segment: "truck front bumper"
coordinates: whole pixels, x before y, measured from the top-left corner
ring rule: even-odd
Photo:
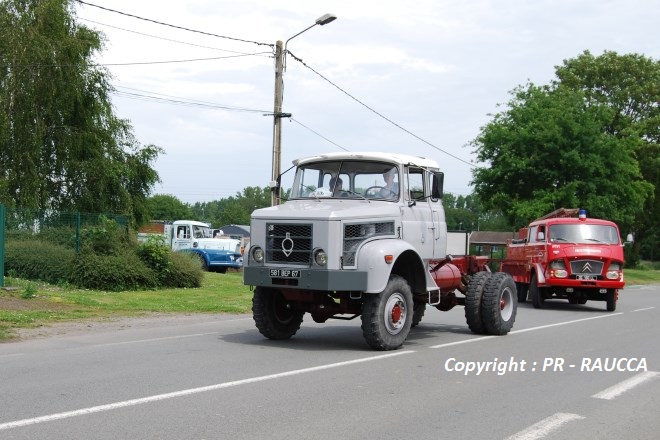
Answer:
[[[244,266],[243,270],[244,276],[244,284],[248,285],[269,287],[327,291],[366,291],[368,274],[366,271],[344,270],[298,269],[299,268],[278,267]]]
[[[623,289],[625,282],[617,280],[610,281],[608,280],[595,280],[591,281],[587,280],[563,279],[551,278],[546,280],[545,284],[539,283],[539,287],[548,286],[565,288],[586,289]]]

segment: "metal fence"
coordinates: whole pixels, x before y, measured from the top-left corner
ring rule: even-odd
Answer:
[[[82,233],[85,228],[98,227],[113,221],[128,233],[129,223],[129,216],[101,213],[90,213],[27,209],[19,209],[7,208],[0,203],[0,287],[4,287],[4,280],[5,242],[8,236],[16,238],[41,235],[46,237],[56,235],[67,237],[67,241],[79,252],[81,248],[83,237]]]

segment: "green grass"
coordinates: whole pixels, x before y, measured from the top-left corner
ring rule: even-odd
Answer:
[[[5,286],[11,286],[11,290],[0,290],[0,341],[11,338],[13,328],[30,328],[60,322],[84,319],[98,319],[125,316],[143,316],[152,313],[249,313],[252,295],[248,286],[243,285],[241,272],[231,272],[225,274],[205,273],[202,287],[191,289],[173,289],[115,292],[74,289],[18,279],[9,277],[5,277]]]
[[[32,328],[59,322],[131,316],[143,316],[152,313],[229,313],[238,314],[250,312],[252,295],[248,286],[243,285],[241,272],[231,272],[226,274],[205,273],[202,287],[193,289],[173,289],[119,292],[113,292],[73,289],[65,286],[56,286],[8,277],[5,278],[5,286],[12,286],[12,290],[0,290],[0,341],[12,338],[14,328]],[[625,269],[626,286],[644,284],[660,284],[660,271],[648,267],[640,269]]]

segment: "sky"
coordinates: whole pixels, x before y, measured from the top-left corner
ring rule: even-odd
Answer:
[[[477,165],[472,142],[496,112],[504,110],[514,88],[528,84],[549,84],[554,78],[555,67],[587,50],[597,56],[606,51],[640,54],[660,60],[660,8],[655,0],[364,0],[290,0],[283,2],[263,0],[84,0],[112,11],[82,4],[75,7],[79,23],[104,33],[106,46],[94,59],[112,74],[114,114],[129,121],[140,145],[158,145],[164,152],[153,165],[161,179],[151,194],[171,194],[185,203],[208,202],[236,195],[248,186],[268,187],[272,171],[275,68],[273,52],[276,41],[288,41],[283,92],[283,111],[292,115],[282,120],[281,170],[285,172],[296,158],[337,151],[376,151],[411,154],[436,159],[445,175],[445,191],[458,195],[470,195],[472,171]],[[327,12],[338,16],[332,23],[306,29]]]

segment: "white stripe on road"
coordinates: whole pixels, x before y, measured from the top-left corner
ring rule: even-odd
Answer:
[[[0,424],[0,431],[20,427],[69,418],[149,403],[169,399],[244,385],[276,379],[335,368],[366,362],[379,360],[416,352],[409,350],[407,351],[399,351],[382,355],[329,364],[313,367],[240,380],[184,390],[141,398],[128,400],[71,411],[64,412],[38,417],[9,422]]]
[[[615,316],[622,315],[623,311],[619,313],[612,313],[605,315],[574,320],[534,327],[519,330],[511,331],[510,330],[509,334],[514,334],[527,332],[549,328],[559,326],[575,323],[587,321],[595,319],[607,318]],[[448,343],[431,346],[428,348],[442,348],[446,347],[451,346],[476,342],[499,337],[500,336],[484,336],[475,338]]]
[[[630,312],[637,312],[651,310],[656,308],[654,307],[649,307],[645,308],[633,310]]]
[[[576,420],[584,419],[584,417],[579,415],[567,413],[557,413],[549,417],[506,439],[507,440],[531,440],[540,439],[545,437],[552,432],[557,430],[567,423]]]
[[[639,374],[621,382],[594,395],[591,397],[602,399],[611,400],[629,390],[647,381],[660,377],[660,373],[652,371],[648,371]]]

